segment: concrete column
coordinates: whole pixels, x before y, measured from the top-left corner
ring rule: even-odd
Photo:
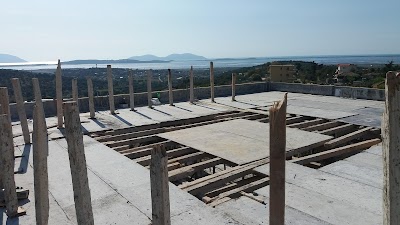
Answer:
[[[193,70],[193,66],[191,66],[190,71],[190,103],[192,103],[193,105],[194,101],[194,83]]]
[[[113,81],[112,70],[111,65],[107,65],[107,70],[108,88],[109,97],[110,113],[115,115],[114,93],[113,95]]]
[[[287,96],[286,92],[283,101],[275,102],[273,106],[271,106],[269,110],[270,132],[270,191],[269,214],[269,224],[280,225],[284,225],[285,211],[285,172],[286,150],[286,118]]]
[[[168,171],[167,167],[168,163],[168,159],[166,151],[164,146],[155,146],[151,151],[150,177],[151,181],[151,187],[152,209],[152,225],[171,225],[170,214],[169,188]]]
[[[382,131],[382,136],[383,142],[382,142],[384,166],[384,177],[383,200],[383,225],[389,225],[400,224],[400,188],[399,184],[400,170],[400,135],[399,137],[400,129],[400,73],[396,75],[393,71],[386,74],[385,93],[386,97],[385,104],[385,109],[383,114]]]
[[[57,109],[58,127],[58,128],[62,128],[63,126],[63,107],[62,109],[63,104],[62,85],[62,77],[61,64],[59,59],[56,71],[56,93]]]
[[[31,143],[30,142],[30,137],[27,119],[22,93],[22,92],[19,79],[18,78],[14,78],[13,77],[12,82],[14,93],[15,99],[18,113],[24,139],[25,144]]]
[[[35,99],[35,103],[33,115],[33,141],[32,139],[33,147],[33,155],[34,177],[35,208],[36,218],[36,224],[48,225],[49,211],[48,174],[47,158],[48,154],[48,139],[47,128],[39,83],[37,78],[32,78]]]
[[[67,142],[71,173],[73,186],[75,206],[77,221],[78,225],[93,225],[94,223],[90,192],[87,174],[86,159],[85,159],[83,139],[79,114],[76,102],[64,102],[65,128],[65,134]]]
[[[10,122],[11,124],[11,117],[9,103],[10,103],[9,100],[8,89],[5,87],[0,87],[0,114],[5,114],[7,115]]]
[[[77,79],[75,78],[73,79],[72,80],[72,94],[73,102],[74,100],[77,104],[78,112],[79,110],[79,103],[78,92],[78,88]]]
[[[215,99],[214,80],[214,71],[213,62],[210,62],[210,88],[211,98],[211,102],[215,102],[214,97]]]
[[[237,76],[236,73],[232,73],[232,101],[237,101],[235,100],[236,92],[236,80]]]
[[[93,85],[91,77],[87,77],[87,81],[88,93],[89,103],[90,117],[91,119],[95,119],[95,111],[94,100]]]
[[[14,155],[14,147],[12,129],[11,124],[9,120],[8,115],[2,114],[0,116],[0,173],[2,174],[2,178],[4,189],[4,195],[7,214],[10,217],[16,216],[18,212],[18,202],[17,198],[15,182],[14,177],[14,162],[15,164]]]
[[[151,69],[147,71],[147,85],[148,101],[148,107],[151,108],[152,108],[152,88],[151,84],[152,78],[152,71]]]
[[[169,97],[169,102],[170,106],[171,106],[175,105],[173,103],[173,96],[172,81],[172,74],[170,69],[168,69],[168,81]]]
[[[130,101],[130,105],[131,111],[135,111],[134,106],[134,94],[133,77],[133,73],[131,69],[130,68],[128,72],[129,74],[128,78],[129,82],[129,89]]]

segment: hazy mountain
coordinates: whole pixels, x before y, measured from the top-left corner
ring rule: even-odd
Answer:
[[[18,57],[12,55],[6,54],[0,54],[0,63],[13,63],[26,62],[26,60],[24,60]]]
[[[207,58],[189,53],[185,53],[181,54],[171,54],[165,57],[159,57],[154,55],[146,54],[148,55],[136,56],[130,57],[129,59],[144,61],[158,60],[171,61],[180,61],[199,60],[206,60]]]
[[[147,60],[143,61],[131,59],[127,59],[111,60],[102,60],[94,59],[90,59],[88,60],[78,60],[66,61],[62,63],[65,64],[69,64],[73,65],[82,64],[107,64],[126,63],[155,63],[153,62],[160,63],[167,62],[169,61],[157,60]]]

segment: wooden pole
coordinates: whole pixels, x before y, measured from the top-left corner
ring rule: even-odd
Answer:
[[[383,144],[382,142],[384,165],[384,177],[383,200],[384,217],[383,222],[384,225],[391,225],[400,224],[400,188],[399,184],[400,170],[400,135],[399,137],[400,129],[400,73],[396,75],[393,71],[386,74],[385,93],[386,97],[385,104],[385,109],[383,114],[382,133]]]
[[[73,102],[74,100],[77,104],[77,108],[79,112],[79,105],[78,92],[78,88],[77,79],[75,78],[73,79],[72,80],[72,94]]]
[[[10,217],[15,217],[18,213],[18,202],[17,198],[15,182],[14,177],[14,162],[15,164],[14,155],[14,147],[12,129],[11,124],[7,115],[3,113],[0,117],[0,171],[2,175],[2,179],[4,188],[4,195],[7,214]]]
[[[35,98],[34,116],[33,125],[33,142],[33,155],[34,177],[35,208],[36,216],[36,224],[48,225],[49,211],[48,176],[47,155],[48,157],[48,141],[47,128],[44,111],[39,83],[38,78],[32,78]]]
[[[173,96],[172,81],[172,76],[171,69],[168,69],[168,81],[169,97],[169,102],[170,106],[171,106],[175,105],[173,103]]]
[[[58,62],[56,73],[56,93],[57,109],[58,127],[58,128],[62,128],[63,126],[63,107],[62,109],[63,104],[62,85],[62,77],[61,64],[59,59]]]
[[[270,185],[269,224],[278,225],[284,225],[285,211],[285,171],[286,149],[286,117],[287,97],[287,93],[285,93],[283,101],[275,102],[273,106],[272,105],[269,110],[270,136]]]
[[[18,78],[14,78],[11,80],[12,82],[14,93],[17,109],[22,130],[24,140],[25,144],[29,144],[30,142],[30,136],[27,119],[21,88],[19,79]]]
[[[194,101],[194,83],[193,70],[193,66],[191,66],[190,71],[190,103],[192,103],[193,105]]]
[[[151,84],[152,78],[152,71],[151,69],[147,71],[147,85],[148,101],[148,107],[151,108],[152,108],[152,88]]]
[[[134,86],[133,79],[133,73],[131,69],[129,69],[129,77],[128,75],[129,83],[129,89],[130,101],[130,105],[131,111],[135,111],[134,106],[134,88],[133,84]]]
[[[167,153],[164,146],[159,145],[152,148],[151,153],[150,177],[151,181],[152,212],[152,225],[171,225],[170,214],[169,188],[168,171],[167,167],[168,161]]]
[[[9,104],[9,100],[8,89],[5,87],[0,87],[0,114],[6,114],[8,117],[10,124],[11,122],[11,116]]]
[[[72,180],[73,186],[75,206],[77,221],[79,225],[93,225],[94,223],[90,192],[87,174],[86,159],[85,159],[83,139],[81,128],[79,113],[78,111],[76,102],[64,102],[65,127],[65,131],[68,148],[69,157]]]
[[[210,62],[210,86],[211,98],[211,102],[215,102],[214,97],[215,99],[214,80],[214,71],[213,62]]]
[[[108,87],[109,99],[110,113],[115,115],[114,93],[113,95],[113,81],[112,70],[111,65],[107,65],[107,71]]]
[[[93,85],[91,77],[87,77],[86,80],[87,78],[88,95],[89,101],[89,105],[90,117],[91,119],[95,119],[95,109],[94,100]]]
[[[237,76],[236,73],[232,73],[232,101],[236,101],[235,97],[236,95],[236,80]]]

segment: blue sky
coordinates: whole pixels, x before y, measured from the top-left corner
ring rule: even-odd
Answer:
[[[59,1],[41,0],[43,1],[0,0],[0,52],[15,55],[30,61],[48,61],[60,58],[64,60],[79,59],[121,59],[136,55],[151,54],[163,56],[173,53],[184,53],[189,52],[210,58],[225,57],[293,56],[306,55],[376,54],[400,54],[400,19],[398,11],[400,4],[399,0],[374,1],[370,0],[337,0],[333,1],[317,0],[290,1],[286,0],[253,0],[249,1],[227,0],[210,1],[176,0],[107,1],[103,0]]]

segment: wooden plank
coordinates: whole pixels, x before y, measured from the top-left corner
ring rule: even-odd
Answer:
[[[341,122],[337,121],[330,121],[325,123],[319,124],[318,124],[304,128],[303,129],[303,130],[308,131],[316,131],[323,130],[338,126],[342,124]]]
[[[86,224],[89,225],[94,225],[93,213],[92,209],[90,192],[87,174],[86,160],[84,151],[83,136],[81,129],[79,114],[77,107],[76,102],[64,102],[65,128],[65,135],[68,146],[68,150],[70,165],[72,180],[74,195],[75,207],[77,222],[80,225]]]
[[[325,143],[324,146],[326,149],[330,149],[335,147],[349,142],[355,139],[359,138],[363,136],[369,132],[371,128],[370,127],[366,127],[366,128],[361,129],[351,133],[345,135],[331,140]]]
[[[270,147],[270,180],[271,180],[270,184],[269,215],[269,224],[280,225],[284,225],[285,211],[285,174],[286,152],[286,119],[287,97],[287,93],[285,93],[283,101],[275,102],[274,105],[269,108],[270,130],[270,135],[269,139]],[[301,126],[297,123],[296,127],[301,127],[307,122],[303,122]],[[227,197],[230,195],[225,195],[221,197]],[[266,177],[264,182],[267,182]],[[318,122],[315,119],[314,122]],[[243,189],[239,190],[243,192]],[[311,121],[306,121],[310,123]]]
[[[182,167],[178,169],[174,170],[169,173],[169,179],[170,181],[174,181],[182,179],[187,177],[191,175],[200,170],[202,170],[222,163],[223,161],[222,159],[217,157],[218,158],[215,158],[197,163]]]
[[[136,137],[134,138],[121,140],[102,143],[112,148],[120,146],[122,146],[140,143],[156,141],[163,140],[159,137],[154,135],[150,135],[148,136]]]
[[[115,114],[115,105],[114,100],[113,83],[113,78],[111,65],[107,65],[107,78],[108,86],[109,102],[110,112],[111,114]]]
[[[307,117],[301,116],[296,116],[294,117],[288,118],[286,121],[286,125],[288,125],[301,122],[307,119]]]
[[[355,128],[356,126],[352,124],[345,124],[340,126],[339,126],[324,130],[318,133],[320,133],[326,135],[335,135],[336,137],[336,134],[351,130]]]
[[[342,155],[343,154],[347,154],[352,152],[356,152],[370,147],[381,142],[381,140],[379,139],[372,139],[341,147],[322,152],[302,157],[291,160],[291,162],[297,163],[302,165],[307,164],[311,162],[319,161],[330,158]]]
[[[166,147],[172,146],[176,144],[175,143],[171,141],[167,140],[167,141],[156,142],[156,143],[145,145],[138,147],[128,149],[118,152],[124,155],[129,155],[131,153],[140,152],[138,151],[149,150],[147,149],[152,148],[157,145],[162,144]],[[147,155],[151,154],[150,153],[150,151],[149,151]]]
[[[306,121],[301,122],[292,124],[290,125],[288,125],[288,127],[293,128],[304,128],[310,126],[311,126],[325,122],[325,119],[317,118],[319,119],[317,119]]]
[[[168,163],[173,163],[177,162],[181,163],[185,163],[193,161],[199,160],[209,155],[203,152],[195,152],[190,154],[181,156],[176,158],[170,159],[169,158]]]
[[[212,190],[209,192],[205,193],[205,196],[203,197],[203,201],[207,203],[209,201],[213,198],[216,197],[218,197],[218,195],[231,190],[258,180],[261,178],[258,176],[252,176],[252,177],[233,182],[224,186],[223,187]],[[209,198],[205,201],[205,197]]]
[[[33,152],[34,184],[35,202],[36,224],[42,224],[47,225],[49,217],[49,211],[48,172],[47,158],[48,154],[48,140],[47,127],[45,118],[45,114],[43,106],[39,82],[37,78],[32,78],[35,98],[35,103],[33,119],[33,142]]]
[[[58,128],[62,128],[63,126],[63,104],[62,85],[62,77],[61,64],[60,59],[58,59],[58,63],[56,71],[56,76],[55,74],[56,80],[56,92],[57,110]]]
[[[187,154],[193,152],[197,151],[193,149],[188,147],[183,147],[181,148],[169,150],[167,152],[168,157],[171,158]],[[143,166],[147,166],[150,164],[151,160],[151,155],[146,155],[148,156],[139,157],[141,158],[136,158],[134,161],[142,165]]]
[[[383,200],[383,210],[384,224],[389,225],[400,224],[400,189],[399,185],[400,169],[400,155],[399,151],[400,147],[400,113],[400,73],[389,72],[386,74],[385,89],[385,93],[386,97],[385,102],[385,109],[383,114],[382,131],[383,143],[384,175]]]
[[[170,214],[169,188],[168,174],[167,165],[167,156],[166,151],[164,146],[159,145],[152,148],[151,153],[152,157],[150,169],[151,188],[152,210],[152,225],[171,225]]]
[[[105,137],[96,139],[97,141],[102,142],[106,142],[115,141],[113,142],[124,140],[135,138],[152,135],[165,132],[165,128],[154,128],[156,129],[152,129],[134,132],[133,133],[121,134],[118,135]]]
[[[9,104],[10,103],[9,99],[8,90],[6,87],[0,87],[0,114],[6,114],[8,118],[10,123],[11,123],[11,116]]]
[[[22,92],[19,79],[17,78],[13,78],[12,81],[12,85],[13,87],[15,100],[20,122],[21,127],[25,144],[29,144],[30,142],[30,137],[27,119]]]

